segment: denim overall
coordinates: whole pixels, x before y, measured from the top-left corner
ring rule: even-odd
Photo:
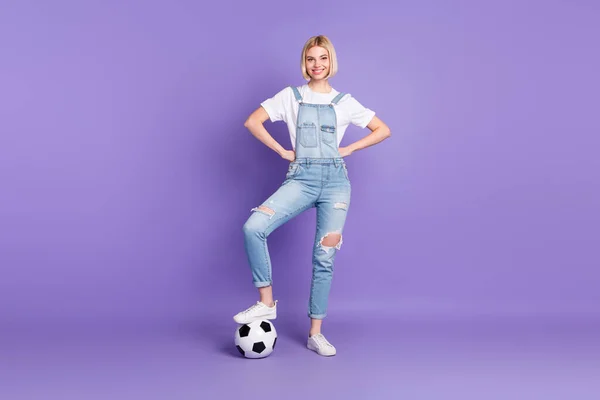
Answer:
[[[337,119],[334,107],[344,94],[337,95],[330,104],[313,104],[305,103],[296,87],[292,87],[296,100],[300,103],[296,126],[297,130],[295,148],[296,158],[290,165],[284,181],[275,193],[265,200],[260,207],[255,208],[243,227],[246,252],[251,270],[255,287],[264,287],[272,284],[272,268],[266,238],[277,228],[309,208],[316,207],[317,213],[316,233],[312,259],[313,269],[308,312],[308,316],[315,319],[325,319],[333,272],[335,255],[342,243],[342,239],[334,246],[326,246],[321,243],[329,233],[342,233],[350,203],[351,188],[345,163],[338,150]]]

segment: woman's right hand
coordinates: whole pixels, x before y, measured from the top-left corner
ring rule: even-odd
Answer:
[[[282,158],[291,162],[293,162],[295,159],[295,151],[291,150],[285,150],[281,155]]]

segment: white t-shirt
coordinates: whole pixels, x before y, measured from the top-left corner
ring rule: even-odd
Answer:
[[[296,136],[296,125],[299,107],[299,104],[294,95],[292,88],[287,87],[260,104],[267,112],[272,122],[283,121],[287,124],[292,145],[295,150]],[[365,128],[373,118],[375,112],[365,107],[349,94],[345,94],[334,107],[337,118],[337,127],[338,147],[340,143],[347,127],[351,123],[361,128]],[[321,93],[312,91],[308,84],[298,87],[304,103],[317,104],[330,104],[332,99],[340,93],[333,88],[329,93]]]

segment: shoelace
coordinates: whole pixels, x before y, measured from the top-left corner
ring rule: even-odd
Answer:
[[[318,334],[313,336],[317,342],[319,346],[323,345],[331,347],[333,347],[322,334]]]
[[[243,314],[246,314],[251,312],[255,309],[262,307],[262,306],[258,300],[257,303],[248,308],[247,310],[243,311]]]

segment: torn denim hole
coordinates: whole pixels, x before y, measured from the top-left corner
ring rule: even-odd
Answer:
[[[334,203],[334,209],[347,210],[348,208],[348,207],[347,203],[343,202],[338,202]]]
[[[334,248],[338,250],[340,249],[343,242],[343,236],[341,235],[341,231],[337,230],[339,231],[330,232],[325,235],[320,239],[319,244],[322,250],[326,252],[327,253]],[[338,234],[340,235],[339,240],[335,245],[336,246],[327,246],[323,244],[323,242],[327,236],[331,235],[329,234]]]
[[[251,209],[251,212],[259,212],[268,216],[270,220],[275,214],[275,211],[265,206],[260,206]]]

